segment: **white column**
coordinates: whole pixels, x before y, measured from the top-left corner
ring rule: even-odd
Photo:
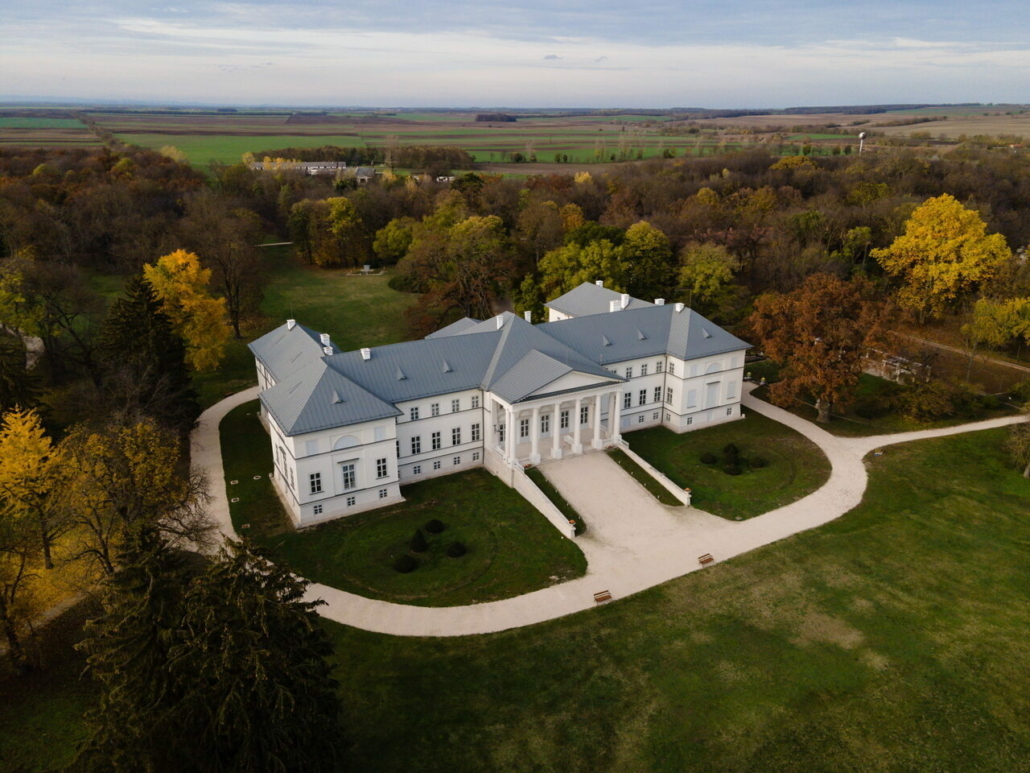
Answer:
[[[530,460],[531,464],[539,464],[541,458],[539,452],[540,426],[540,406],[534,406],[532,410],[531,427],[530,438],[531,436],[531,451]]]
[[[614,400],[614,409],[610,413],[610,428],[611,426],[610,436],[613,441],[618,442],[621,438],[621,413],[622,395],[621,390],[611,393]]]
[[[510,463],[515,461],[516,453],[516,430],[514,426],[515,420],[515,414],[513,410],[509,408],[506,412],[506,453],[507,459]]]
[[[572,448],[573,453],[579,454],[582,453],[581,432],[580,414],[581,412],[582,398],[577,397],[572,418],[574,429],[574,440]]]
[[[602,394],[597,394],[595,400],[593,422],[593,434],[592,447],[595,449],[601,449],[603,445],[601,438],[601,420]]]
[[[551,455],[552,459],[560,459],[562,454],[561,443],[560,418],[560,402],[554,404],[551,419],[552,446]]]

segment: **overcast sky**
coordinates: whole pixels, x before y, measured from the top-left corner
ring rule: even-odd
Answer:
[[[658,2],[654,0],[479,0],[316,0],[272,2],[199,2],[195,0],[0,0],[0,95],[239,104],[408,106],[761,107],[919,102],[1028,102],[1030,96],[1030,5],[1024,0],[869,0],[863,4],[826,0],[701,0]]]

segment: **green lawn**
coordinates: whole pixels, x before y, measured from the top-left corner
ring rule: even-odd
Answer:
[[[756,516],[799,499],[823,485],[830,476],[830,463],[816,445],[796,432],[755,412],[750,412],[744,420],[678,434],[659,427],[629,433],[625,438],[632,449],[679,486],[691,488],[692,504],[698,508],[726,518],[741,520]],[[742,462],[740,475],[732,476],[723,471],[724,447],[731,443],[736,444],[743,459],[761,457],[769,464],[757,470]],[[703,464],[699,457],[708,451],[720,459],[716,464]]]
[[[223,462],[227,479],[240,481],[228,487],[229,496],[240,500],[229,505],[237,531],[252,536],[306,578],[373,598],[426,606],[452,606],[512,597],[584,575],[587,561],[577,546],[559,533],[527,500],[482,469],[445,476],[402,487],[406,503],[345,518],[299,532],[292,530],[267,478],[272,462],[270,443],[256,416],[256,401],[235,408],[222,422]],[[393,570],[394,559],[407,552],[414,531],[435,517],[447,527],[439,536],[426,533],[430,549],[422,554],[411,553],[421,566],[407,575]],[[468,547],[467,555],[457,559],[444,555],[448,545],[456,541]]]
[[[645,470],[623,451],[617,448],[608,452],[611,459],[621,467],[659,501],[663,504],[673,506],[682,506],[682,502],[676,498],[649,473]]]
[[[574,522],[576,535],[578,536],[586,532],[585,519],[560,493],[557,489],[544,475],[537,467],[525,469],[526,474],[541,491],[558,509],[567,519]]]
[[[1030,682],[1025,665],[1030,657],[1030,544],[1026,514],[1030,483],[1012,469],[1000,448],[1003,429],[890,447],[869,462],[871,484],[861,506],[837,521],[600,608],[533,627],[486,636],[428,639],[384,636],[326,623],[336,647],[345,711],[340,723],[349,743],[345,770],[406,771],[624,771],[750,773],[909,771],[1012,773],[1025,770],[1030,753]],[[49,768],[68,758],[74,721],[47,706],[69,700],[67,685],[46,683],[33,692],[0,686],[0,747],[18,744],[17,727],[38,733],[17,761]],[[89,704],[86,694],[76,695],[80,708]]]

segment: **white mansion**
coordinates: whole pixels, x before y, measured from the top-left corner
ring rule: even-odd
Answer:
[[[497,473],[619,443],[624,432],[659,424],[677,432],[739,418],[744,356],[749,345],[681,304],[648,303],[588,282],[547,304],[551,321],[536,325],[508,312],[483,322],[465,318],[421,340],[350,352],[338,352],[327,334],[319,334],[292,320],[249,345],[257,362],[262,419],[272,438],[276,488],[296,525],[302,526],[401,501],[400,485],[481,465]]]

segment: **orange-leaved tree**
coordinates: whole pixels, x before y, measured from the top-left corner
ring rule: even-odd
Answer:
[[[851,399],[863,368],[863,361],[867,348],[884,348],[883,323],[886,312],[882,303],[875,298],[871,284],[862,278],[845,281],[829,274],[814,274],[799,288],[787,294],[771,293],[759,297],[749,322],[759,348],[781,366],[780,380],[770,386],[771,399],[778,404],[787,405],[799,398],[809,395],[815,402],[820,422],[829,422],[833,405],[846,403]]]

